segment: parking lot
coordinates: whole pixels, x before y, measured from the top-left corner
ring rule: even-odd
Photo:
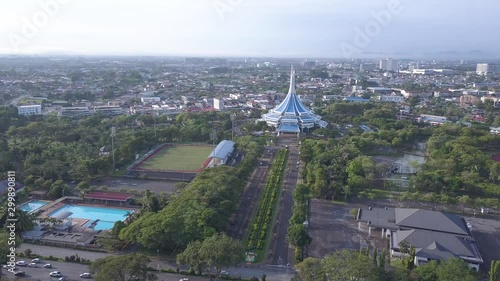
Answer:
[[[357,223],[349,212],[355,206],[348,204],[335,204],[325,200],[311,200],[311,209],[309,229],[309,234],[313,240],[308,249],[308,255],[312,257],[321,258],[334,251],[347,248],[348,249],[359,250],[361,247],[366,248],[369,244],[372,249],[376,247],[379,249],[385,247],[387,242],[381,238],[380,230],[374,230],[369,238],[367,228],[358,229]]]
[[[134,191],[139,193],[145,190],[149,190],[158,194],[162,192],[169,194],[176,192],[175,186],[177,182],[169,181],[164,181],[146,180],[127,178],[124,177],[120,178],[114,178],[108,179],[98,182],[91,182],[92,185],[101,186],[106,186],[108,191],[120,192],[122,191],[129,192]]]
[[[464,217],[466,221],[471,223],[472,228],[472,232],[481,255],[484,261],[484,265],[480,269],[484,271],[489,271],[492,260],[500,260],[500,220],[497,218],[489,217]]]
[[[359,230],[357,224],[349,213],[351,209],[369,205],[380,206],[389,206],[398,207],[398,202],[393,202],[385,201],[381,202],[373,201],[366,201],[363,205],[357,204],[336,204],[323,200],[311,200],[311,207],[309,235],[314,239],[308,249],[308,255],[314,257],[321,258],[330,253],[336,250],[346,248],[357,250],[361,247],[365,247],[369,244],[371,248],[377,247],[379,249],[385,247],[387,242],[381,239],[381,231],[376,229],[372,231],[372,235],[368,238],[366,225],[362,224],[362,228]],[[492,216],[481,215],[479,213],[475,216],[464,216],[465,220],[471,224],[472,228],[472,233],[484,262],[480,269],[485,272],[489,271],[492,260],[500,260],[500,219]],[[431,203],[417,203],[411,204],[407,202],[406,207],[419,208],[442,211]]]

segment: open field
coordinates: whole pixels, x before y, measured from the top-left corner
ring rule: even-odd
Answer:
[[[207,158],[213,150],[213,146],[195,146],[185,145],[179,146],[167,146],[148,159],[138,167],[139,169],[162,170],[194,171],[200,169]]]

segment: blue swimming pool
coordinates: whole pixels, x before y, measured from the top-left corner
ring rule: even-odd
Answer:
[[[71,205],[64,205],[50,214],[50,216],[54,216],[60,213],[67,211],[73,213],[70,217],[76,218],[80,218],[92,220],[86,225],[88,226],[92,221],[99,220],[95,226],[93,230],[106,230],[111,229],[116,221],[124,221],[126,218],[128,212],[133,212],[132,210],[120,209],[116,208],[100,207],[87,206]]]
[[[44,201],[33,200],[20,206],[20,209],[23,211],[28,212],[32,212],[37,210],[43,206],[49,203],[50,202]]]

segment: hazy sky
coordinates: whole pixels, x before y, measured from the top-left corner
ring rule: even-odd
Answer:
[[[492,58],[498,58],[500,54],[500,23],[498,16],[500,1],[496,0],[260,0],[2,0],[0,7],[0,53],[32,53],[61,52],[77,54],[187,55],[239,56],[357,57],[372,53],[396,56],[408,56],[431,52],[480,50]],[[383,19],[374,14],[386,15]]]

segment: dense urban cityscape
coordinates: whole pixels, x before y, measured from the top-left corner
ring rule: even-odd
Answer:
[[[135,1],[124,1],[121,8],[108,1],[95,11],[95,20],[87,22],[97,6],[80,1],[42,0],[32,18],[24,17],[19,33],[16,16],[0,14],[0,35],[8,38],[11,46],[0,50],[0,280],[94,280],[98,281],[161,280],[341,281],[346,280],[385,281],[413,281],[500,280],[500,60],[493,49],[476,50],[482,41],[457,44],[454,23],[433,22],[436,30],[421,30],[421,24],[435,19],[429,5],[393,0],[353,11],[351,5],[314,0],[315,5],[295,1],[270,3],[215,0],[207,17],[202,1],[196,8],[184,3],[145,1],[140,14]],[[359,21],[353,30],[354,38],[335,41],[342,54],[324,50],[332,36],[318,26],[343,13]],[[405,19],[415,20],[413,32],[399,32],[400,25],[412,29]],[[465,11],[463,6],[451,8],[442,18]],[[386,41],[384,33],[396,34],[402,43]],[[161,33],[160,23],[179,26]],[[249,27],[247,20],[255,16],[263,21]],[[461,31],[469,33],[481,23],[472,23]],[[19,11],[20,4],[9,3],[4,8]],[[426,38],[410,48],[411,37]],[[429,8],[429,15],[421,15],[420,8]],[[325,11],[337,4],[340,12]],[[439,31],[444,37],[430,40]],[[294,36],[309,43],[300,45]],[[333,28],[342,37],[341,27]],[[300,25],[289,19],[295,15]],[[138,17],[129,23],[130,14]],[[490,45],[499,44],[493,37]]]

